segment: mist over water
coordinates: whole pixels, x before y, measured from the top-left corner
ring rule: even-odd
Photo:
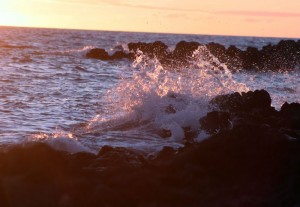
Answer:
[[[101,47],[111,52],[120,47],[126,49],[125,45],[130,42],[146,41],[151,42],[158,40],[163,41],[171,47],[181,40],[190,41],[197,41],[202,43],[215,42],[220,43],[226,46],[235,45],[243,49],[249,46],[261,47],[269,43],[276,44],[280,39],[266,38],[211,36],[107,32],[16,28],[0,28],[0,142],[4,145],[21,142],[42,140],[57,148],[72,151],[91,151],[96,152],[102,145],[123,146],[151,152],[159,150],[164,146],[178,147],[182,145],[184,136],[182,127],[190,126],[195,130],[199,129],[198,120],[207,113],[209,100],[217,95],[233,92],[240,92],[258,89],[266,89],[271,94],[273,107],[279,109],[284,101],[293,102],[299,102],[300,86],[299,71],[285,72],[243,72],[231,73],[226,66],[213,57],[204,46],[195,51],[191,66],[181,69],[165,68],[155,59],[151,59],[142,53],[138,54],[134,62],[125,61],[103,61],[84,58],[85,54],[94,47]],[[169,129],[172,133],[171,138],[163,138],[158,135],[160,129]],[[205,138],[205,134],[201,133],[195,140],[201,140]],[[170,107],[177,113],[169,113]]]

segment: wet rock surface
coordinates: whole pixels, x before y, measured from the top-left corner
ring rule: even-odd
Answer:
[[[271,98],[268,92],[264,90],[256,90],[241,94],[235,93],[217,96],[210,101],[210,105],[213,110],[200,120],[201,126],[204,130],[211,134],[216,131],[232,129],[237,126],[244,126],[248,125],[259,126],[263,126],[276,131],[287,131],[292,132],[294,138],[300,139],[300,132],[299,134],[300,126],[300,103],[284,103],[279,111],[275,110],[271,105]]]
[[[165,43],[158,41],[151,43],[137,42],[139,43],[129,43],[128,46],[129,52],[123,51],[124,50],[116,51],[111,57],[103,48],[95,48],[88,52],[86,56],[89,58],[93,58],[103,60],[110,60],[133,59],[135,58],[139,51],[151,58],[157,58],[161,63],[163,65],[167,67],[177,67],[188,66],[193,59],[193,53],[197,50],[199,46],[205,46],[210,53],[222,63],[226,64],[229,69],[234,70],[238,70],[242,69],[249,70],[266,70],[279,71],[292,70],[299,67],[300,63],[300,41],[288,40],[282,40],[276,45],[267,45],[260,49],[253,47],[248,47],[246,50],[242,50],[233,45],[232,45],[227,48],[220,44],[212,42],[207,44],[203,44],[196,42],[188,42],[184,41],[178,42],[174,50],[172,52]]]
[[[279,112],[271,107],[271,100],[267,91],[258,90],[242,94],[230,94],[217,97],[211,101],[214,111],[210,112],[199,121],[199,127],[210,134],[209,138],[199,143],[188,141],[184,147],[177,149],[165,147],[155,155],[146,155],[138,151],[125,148],[105,146],[100,149],[97,155],[84,152],[73,154],[55,150],[42,143],[36,143],[13,146],[0,151],[0,203],[2,207],[15,206],[119,206],[235,206],[296,206],[300,204],[300,138],[299,133],[300,103],[285,103]],[[196,137],[189,134],[186,128],[186,136]]]

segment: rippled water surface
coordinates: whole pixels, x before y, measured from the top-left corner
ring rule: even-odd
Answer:
[[[197,123],[199,118],[207,113],[207,102],[212,96],[233,91],[244,91],[258,89],[266,89],[271,93],[274,107],[279,108],[284,101],[299,101],[300,83],[299,71],[279,73],[270,72],[250,73],[243,72],[232,74],[228,71],[217,74],[211,74],[209,70],[211,66],[202,59],[200,53],[194,68],[189,68],[182,71],[172,71],[164,69],[154,59],[151,64],[146,65],[141,57],[134,62],[122,61],[106,62],[85,58],[85,54],[92,48],[101,47],[112,53],[116,47],[126,48],[126,43],[142,41],[151,42],[159,40],[164,42],[172,49],[180,40],[195,41],[203,43],[214,42],[220,43],[226,46],[235,45],[243,49],[249,46],[261,47],[269,43],[276,44],[280,39],[268,38],[186,35],[108,32],[19,28],[2,28],[0,30],[0,143],[5,144],[17,143],[26,140],[44,140],[59,148],[74,150],[96,150],[103,145],[124,146],[148,150],[158,149],[165,145],[178,146],[182,144],[182,132],[181,127]],[[162,127],[171,129],[173,136],[169,139],[162,139],[157,134],[157,130]],[[166,114],[163,109],[171,104],[177,107],[179,113],[173,114]],[[170,98],[172,93],[180,94],[176,100]]]

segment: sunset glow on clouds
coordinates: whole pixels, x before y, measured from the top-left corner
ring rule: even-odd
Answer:
[[[153,0],[149,1],[127,0],[26,0],[0,0],[0,25],[42,27],[84,29],[126,31],[162,32],[177,33],[210,34],[233,35],[262,36],[295,37],[300,37],[300,27],[298,26],[300,21],[300,1],[296,0],[254,0],[250,1],[230,0],[213,0],[209,1],[193,0]]]

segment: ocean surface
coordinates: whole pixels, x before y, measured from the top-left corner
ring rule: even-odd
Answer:
[[[105,49],[111,53],[121,48],[126,50],[128,42],[148,42],[161,41],[166,43],[172,50],[180,40],[195,41],[201,43],[215,42],[227,46],[234,45],[244,50],[249,46],[260,48],[268,44],[276,44],[283,38],[271,38],[195,35],[140,33],[95,31],[18,28],[0,27],[0,142],[1,146],[39,141],[48,143],[55,148],[72,152],[85,151],[97,152],[104,145],[128,147],[151,153],[160,150],[165,146],[179,147],[183,145],[184,134],[182,127],[191,126],[197,129],[199,124],[198,120],[209,111],[208,102],[214,96],[236,91],[240,92],[258,89],[265,89],[271,94],[272,104],[278,110],[285,101],[292,102],[300,102],[300,74],[299,70],[287,72],[272,72],[268,71],[254,72],[243,71],[232,73],[228,70],[212,72],[212,68],[216,67],[203,58],[200,50],[195,52],[196,59],[190,67],[179,70],[171,70],[162,66],[156,59],[144,61],[148,58],[141,54],[133,62],[128,60],[116,61],[104,61],[85,58],[86,53],[96,47]],[[162,138],[158,133],[163,129],[169,129],[172,133],[171,138]],[[178,113],[166,113],[166,107],[173,105]],[[208,136],[201,131],[195,141],[201,141]]]

